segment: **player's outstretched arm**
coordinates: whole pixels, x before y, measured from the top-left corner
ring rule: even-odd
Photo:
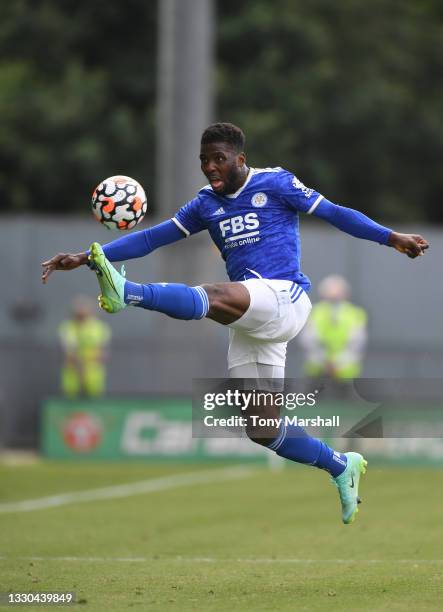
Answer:
[[[153,227],[123,236],[107,244],[103,245],[103,250],[106,257],[110,262],[125,261],[129,259],[139,258],[149,254],[159,247],[164,246],[185,238],[185,233],[171,220],[167,220]]]
[[[138,231],[119,238],[103,246],[103,250],[108,260],[112,262],[126,260],[145,256],[158,248],[185,238],[185,233],[171,220],[169,220],[145,230]],[[85,252],[76,254],[59,253],[50,259],[42,263],[43,269],[41,280],[45,285],[51,273],[55,270],[67,271],[75,269],[80,266],[88,263],[89,250]]]
[[[414,258],[422,254],[429,246],[428,242],[420,235],[406,234],[398,233],[377,223],[362,213],[353,209],[345,207],[335,204],[320,196],[318,204],[313,212],[314,215],[324,219],[339,229],[353,236],[369,240],[393,247],[400,252],[406,254],[409,258]]]
[[[387,244],[395,249],[411,258],[415,258],[424,254],[424,251],[429,248],[429,243],[420,235],[396,233],[397,232],[391,232]]]

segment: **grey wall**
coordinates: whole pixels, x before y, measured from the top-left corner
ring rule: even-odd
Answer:
[[[46,286],[40,284],[40,262],[60,251],[73,252],[85,249],[94,239],[105,243],[115,236],[87,217],[58,219],[26,216],[3,219],[0,234],[0,253],[2,265],[0,320],[0,443],[22,445],[35,444],[39,406],[42,399],[57,393],[60,355],[56,333],[58,323],[67,316],[72,299],[79,293],[96,296],[98,292],[95,276],[86,268],[67,273],[55,272]],[[310,299],[316,300],[316,284],[326,273],[344,274],[352,284],[354,301],[363,305],[369,313],[370,329],[370,344],[365,364],[364,377],[440,377],[443,371],[443,286],[440,266],[443,259],[442,232],[426,227],[396,228],[401,231],[420,232],[430,240],[432,247],[425,257],[412,261],[388,248],[349,237],[326,225],[302,218],[303,270],[314,281]],[[226,329],[209,321],[181,322],[139,309],[129,308],[119,314],[105,317],[113,329],[112,353],[109,368],[109,393],[189,393],[193,377],[220,377],[226,374]],[[144,282],[168,281],[195,284],[226,279],[223,264],[205,233],[155,252],[145,259],[127,262],[127,276],[132,280]],[[289,346],[286,376],[300,376],[301,355],[295,339]],[[22,312],[37,313],[29,322],[19,322],[12,316],[18,305]]]

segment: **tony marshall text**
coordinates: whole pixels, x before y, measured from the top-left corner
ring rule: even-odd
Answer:
[[[280,428],[283,422],[287,426],[292,425],[304,427],[340,427],[340,419],[339,415],[335,415],[330,418],[325,418],[318,416],[304,418],[300,418],[296,416],[285,416],[281,418],[266,418],[255,415],[250,415],[247,417],[234,415],[226,418],[219,418],[212,415],[206,415],[204,418],[204,425],[208,427],[246,427],[248,424],[254,427],[273,427]]]

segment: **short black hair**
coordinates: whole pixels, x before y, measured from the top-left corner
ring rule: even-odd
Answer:
[[[233,123],[219,122],[209,125],[204,131],[201,138],[201,145],[217,142],[225,142],[231,144],[235,150],[239,153],[244,151],[246,138],[242,130]]]

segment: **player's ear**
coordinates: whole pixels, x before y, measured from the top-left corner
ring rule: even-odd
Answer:
[[[245,164],[246,160],[246,156],[244,152],[242,152],[238,155],[237,160],[237,164],[240,168],[241,167]]]

